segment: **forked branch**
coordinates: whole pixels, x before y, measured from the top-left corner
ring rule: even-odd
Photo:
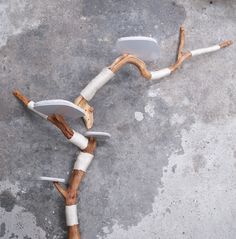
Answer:
[[[183,26],[181,25],[179,35],[179,45],[176,60],[176,62],[170,66],[156,71],[149,71],[146,66],[145,62],[133,55],[128,54],[124,54],[120,56],[108,67],[103,69],[103,71],[98,75],[81,91],[80,96],[75,99],[75,104],[79,106],[85,110],[85,115],[84,119],[86,127],[89,129],[92,127],[94,119],[93,118],[93,108],[87,103],[92,99],[96,92],[108,82],[114,75],[116,73],[123,67],[127,64],[131,64],[137,67],[143,77],[149,80],[161,79],[162,78],[169,75],[176,70],[182,65],[185,60],[189,59],[194,56],[216,51],[222,48],[229,47],[232,43],[232,41],[225,41],[217,45],[211,47],[205,48],[189,51],[184,52],[185,35],[185,31]]]
[[[68,239],[80,239],[80,234],[78,221],[77,216],[77,211],[76,207],[78,195],[78,191],[82,181],[86,173],[86,170],[85,170],[80,167],[76,167],[77,163],[76,162],[74,168],[72,171],[70,178],[68,187],[65,190],[58,182],[54,182],[54,185],[58,191],[63,197],[65,202],[66,208],[66,218],[68,229]],[[96,148],[96,141],[94,138],[90,138],[89,141],[88,146],[83,151],[83,153],[89,155],[93,155]],[[82,159],[78,157],[77,161]],[[83,159],[81,160],[85,160],[87,159]]]

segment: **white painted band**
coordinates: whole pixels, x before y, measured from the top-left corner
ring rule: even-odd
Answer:
[[[87,86],[82,90],[80,94],[88,101],[90,101],[99,89],[103,86],[115,75],[110,69],[106,67],[106,68],[103,69],[95,78],[91,80]]]
[[[47,119],[48,116],[39,112],[34,109],[34,104],[35,102],[34,101],[30,101],[27,105],[28,110],[29,109],[40,116],[45,119]]]
[[[74,169],[79,170],[81,170],[85,172],[87,171],[87,169],[92,161],[92,160],[94,157],[94,155],[88,153],[82,152],[80,152],[74,165]]]
[[[203,48],[194,50],[191,51],[191,55],[193,56],[197,56],[203,54],[216,51],[220,49],[220,46],[219,45],[215,45],[207,48]]]
[[[152,71],[151,74],[151,79],[153,80],[160,79],[171,74],[171,70],[168,68],[163,68],[163,69],[156,71]]]
[[[78,224],[77,209],[77,205],[69,205],[71,206],[67,206],[65,207],[66,221],[67,226],[71,226],[76,225]]]
[[[75,131],[72,132],[74,132],[73,136],[69,139],[70,142],[77,146],[81,149],[83,150],[84,149],[88,146],[88,139],[86,137],[79,133]]]

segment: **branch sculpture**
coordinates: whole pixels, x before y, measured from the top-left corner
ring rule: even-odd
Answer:
[[[83,118],[86,126],[89,130],[93,125],[94,118],[93,115],[94,108],[90,106],[88,102],[92,99],[98,90],[102,87],[122,68],[127,64],[131,64],[137,67],[141,75],[148,80],[157,80],[162,78],[171,74],[175,71],[182,65],[184,61],[192,57],[216,51],[229,46],[233,43],[228,40],[216,45],[210,47],[193,50],[184,52],[184,48],[185,34],[184,27],[180,27],[180,38],[179,45],[176,62],[172,65],[168,67],[155,71],[149,71],[146,66],[145,62],[140,59],[136,56],[131,54],[124,54],[117,58],[110,66],[103,69],[94,79],[90,81],[88,85],[81,91],[80,96],[75,99],[74,103],[79,106],[85,110],[85,115]]]
[[[100,132],[93,132],[87,133],[87,137],[73,130],[66,121],[63,116],[68,116],[67,113],[72,117],[77,117],[82,114],[87,128],[91,128],[93,125],[93,113],[94,109],[88,103],[94,96],[99,89],[103,86],[122,68],[127,64],[131,64],[137,67],[141,75],[148,80],[160,79],[171,74],[178,69],[182,65],[184,61],[198,55],[216,51],[231,45],[233,41],[225,41],[217,45],[206,48],[198,49],[190,51],[184,51],[185,34],[183,26],[180,29],[180,38],[176,61],[173,65],[156,71],[149,71],[146,66],[145,62],[140,59],[134,54],[125,53],[118,57],[110,66],[105,68],[81,91],[80,96],[76,98],[74,104],[70,102],[62,100],[56,100],[36,102],[36,103],[26,97],[18,90],[13,91],[14,96],[18,99],[29,109],[56,126],[70,142],[74,144],[82,150],[79,154],[72,170],[68,186],[67,188],[63,187],[60,183],[66,180],[58,178],[41,177],[41,180],[46,180],[53,181],[55,187],[65,201],[65,209],[66,223],[68,227],[68,239],[80,239],[80,233],[77,212],[77,205],[78,191],[81,183],[86,173],[87,169],[91,163],[94,157],[94,152],[96,148],[96,136],[110,136]],[[155,40],[150,40],[150,42],[155,43]]]

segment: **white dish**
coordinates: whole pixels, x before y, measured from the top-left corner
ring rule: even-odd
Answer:
[[[38,111],[39,112],[48,116],[53,114],[57,114],[62,116],[64,117],[68,117],[72,119],[76,119],[80,117],[83,117],[85,113],[84,110],[71,102],[64,100],[58,99],[54,99],[56,100],[45,100],[34,103],[34,110]]]
[[[118,52],[118,53],[123,54],[127,53],[128,54],[132,54],[144,60],[155,60],[158,58],[159,48],[156,40],[152,38],[148,37],[138,36],[132,36],[130,37],[123,37],[118,39],[116,43],[116,48]]]
[[[94,137],[98,140],[105,140],[110,138],[111,136],[110,134],[105,132],[101,132],[87,131],[84,135],[84,136],[89,137]]]
[[[47,181],[58,182],[65,183],[65,179],[60,178],[48,177],[42,176],[38,178],[40,179],[38,180]]]

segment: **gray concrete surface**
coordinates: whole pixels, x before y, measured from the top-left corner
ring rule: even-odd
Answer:
[[[197,57],[185,63],[181,70],[159,82],[148,82],[141,78],[135,67],[128,66],[116,75],[115,79],[103,88],[91,102],[95,109],[95,129],[109,131],[112,135],[112,141],[98,145],[95,159],[88,172],[80,191],[78,212],[82,237],[88,239],[136,239],[201,238],[230,239],[236,238],[236,145],[236,99],[235,64],[236,54],[235,45],[230,48],[208,55]],[[40,175],[67,177],[76,157],[77,149],[66,141],[54,127],[26,110],[11,94],[12,88],[19,88],[27,95],[36,101],[43,99],[63,98],[72,101],[86,84],[106,65],[110,64],[116,55],[112,49],[116,40],[120,36],[139,35],[154,36],[159,42],[161,51],[159,60],[148,67],[164,67],[174,62],[178,40],[178,28],[182,23],[186,27],[186,48],[191,49],[211,45],[226,39],[236,40],[236,4],[234,0],[192,1],[182,0],[113,1],[13,0],[7,1],[1,0],[0,5],[0,116],[0,238],[36,239],[51,238],[66,238],[66,231],[63,202],[51,184],[33,180]],[[73,126],[80,131],[86,130],[81,122],[72,122]]]

